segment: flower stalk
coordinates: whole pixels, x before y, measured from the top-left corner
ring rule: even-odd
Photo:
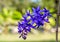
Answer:
[[[45,22],[49,23],[48,15],[49,16],[51,16],[50,12],[48,12],[50,11],[45,8],[41,10],[39,5],[37,8],[32,8],[32,13],[29,12],[31,11],[27,11],[26,13],[21,20],[21,21],[18,22],[18,33],[22,35],[18,36],[21,37],[25,40],[28,33],[31,32],[31,28],[35,29],[39,28],[39,27],[44,25]]]

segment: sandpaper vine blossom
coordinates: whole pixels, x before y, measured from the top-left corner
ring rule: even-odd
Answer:
[[[37,8],[32,8],[32,12],[31,14],[29,10],[28,10],[21,20],[21,21],[18,22],[18,33],[21,35],[18,37],[21,37],[25,40],[28,33],[31,32],[31,28],[35,29],[41,27],[39,26],[43,26],[44,25],[44,21],[45,22],[49,23],[48,16],[51,16],[50,12],[48,12],[50,11],[45,8],[41,10],[39,5]],[[35,25],[34,26],[34,24],[35,24]]]

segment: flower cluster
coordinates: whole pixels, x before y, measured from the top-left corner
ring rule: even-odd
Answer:
[[[31,11],[27,11],[26,13],[21,20],[21,21],[18,22],[18,33],[21,35],[18,37],[23,37],[21,38],[26,39],[26,37],[29,31],[30,33],[31,29],[31,28],[35,28],[33,29],[39,28],[39,27],[44,25],[44,21],[45,22],[49,23],[48,16],[52,16],[51,15],[49,11],[50,10],[48,10],[45,8],[41,10],[39,6],[36,8],[32,8],[32,13],[29,12]]]

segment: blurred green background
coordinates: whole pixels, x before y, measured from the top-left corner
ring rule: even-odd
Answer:
[[[56,20],[55,22],[56,18],[56,14],[57,10],[58,0],[56,3],[56,0],[0,0],[0,42],[55,42],[56,37],[55,33],[56,29]],[[18,22],[19,20],[20,22],[20,20],[24,14],[25,14],[26,10],[30,10],[32,13],[32,7],[36,7],[35,8],[38,6],[41,6],[41,9],[45,8],[44,7],[48,9],[52,15],[53,16],[49,18],[50,23],[45,23],[43,27],[39,27],[41,28],[34,30],[33,28],[31,31],[28,35],[26,40],[24,40],[21,38],[19,38],[19,35],[17,31],[19,30],[17,30],[18,26],[17,28]],[[60,35],[60,24],[59,26],[59,30],[58,28],[59,32],[58,30],[59,34],[58,36],[59,40],[59,42],[60,42],[60,37],[59,37]],[[59,21],[60,21],[60,20],[59,19]]]

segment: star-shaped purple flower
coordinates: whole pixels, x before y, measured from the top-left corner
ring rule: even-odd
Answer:
[[[45,22],[49,23],[48,16],[51,16],[50,12],[48,12],[50,11],[45,8],[41,10],[39,5],[37,8],[32,8],[32,13],[29,12],[31,11],[27,11],[25,15],[23,16],[23,20],[22,18],[20,22],[18,22],[18,33],[21,35],[18,37],[23,37],[21,38],[26,39],[26,37],[29,31],[30,32],[31,32],[31,28],[35,28],[33,29],[39,28],[39,27],[44,25],[44,21]],[[37,25],[34,25],[35,24]]]

